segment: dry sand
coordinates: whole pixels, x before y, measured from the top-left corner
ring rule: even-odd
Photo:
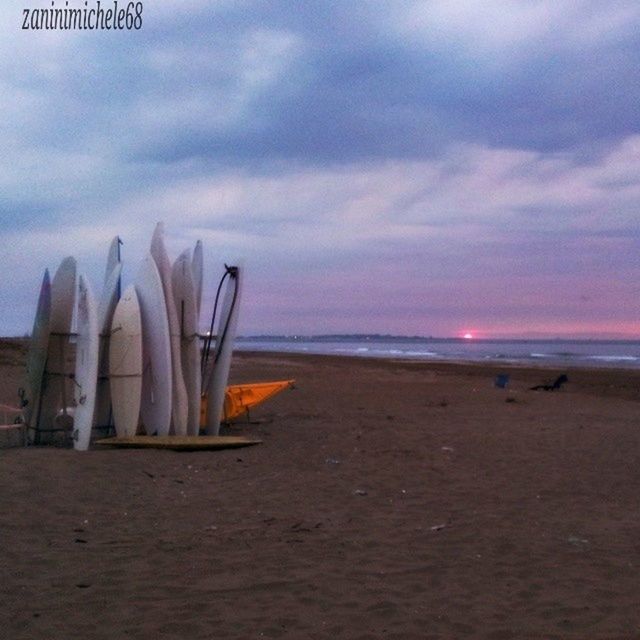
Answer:
[[[253,413],[259,424],[241,423],[225,432],[262,437],[264,445],[233,451],[187,453],[101,449],[83,453],[57,448],[0,450],[1,516],[0,584],[3,618],[1,638],[363,638],[640,638],[640,371],[568,371],[570,382],[560,393],[527,391],[531,385],[553,379],[558,371],[510,367],[511,385],[506,391],[492,386],[498,369],[480,366],[406,363],[376,360],[241,353],[235,359],[232,376],[235,383],[295,377],[298,385]],[[23,378],[24,347],[3,342],[0,352],[0,402],[15,402],[15,389]]]

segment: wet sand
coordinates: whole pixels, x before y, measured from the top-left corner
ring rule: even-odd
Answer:
[[[240,450],[186,453],[98,448],[84,454],[56,447],[0,450],[1,520],[0,590],[4,616],[2,638],[488,638],[640,638],[640,371],[568,370],[570,381],[561,392],[534,392],[528,387],[554,379],[561,370],[400,362],[349,358],[243,353],[234,356],[233,383],[296,377],[297,385],[251,413],[255,423],[240,422],[223,433],[260,437],[264,444]],[[23,345],[0,343],[0,402],[16,404],[15,390],[23,380]],[[511,375],[507,390],[493,387],[494,377],[502,371]]]

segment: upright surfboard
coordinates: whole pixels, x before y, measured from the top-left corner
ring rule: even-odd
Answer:
[[[121,262],[120,253],[120,246],[122,243],[119,236],[115,236],[112,240],[109,247],[104,277],[105,286],[116,266]]]
[[[134,285],[130,285],[125,291],[115,310],[111,327],[109,346],[109,378],[113,416],[117,437],[131,437],[136,435],[141,405],[143,360],[142,329],[140,306]]]
[[[181,360],[181,335],[172,288],[171,265],[164,241],[164,224],[160,221],[156,227],[152,239],[150,252],[156,263],[161,280],[166,304],[165,316],[167,315],[170,335],[171,355],[172,407],[172,433],[179,435],[185,435],[187,430],[188,410],[188,402],[186,389],[183,376]]]
[[[140,305],[143,341],[143,359],[142,392],[140,414],[147,435],[169,435],[172,411],[171,348],[167,310],[162,283],[156,264],[152,256],[148,254],[142,264],[135,281],[135,289]]]
[[[51,285],[51,298],[50,333],[47,352],[47,360],[44,372],[40,415],[36,426],[38,430],[35,435],[35,444],[43,444],[50,441],[50,434],[46,432],[56,427],[56,417],[61,410],[64,415],[74,399],[72,372],[67,362],[70,350],[69,343],[76,288],[76,260],[72,257],[67,257],[61,263],[56,272]]]
[[[229,275],[217,328],[215,348],[213,358],[213,369],[207,387],[208,400],[207,405],[207,422],[206,433],[210,435],[218,435],[219,431],[230,368],[234,342],[237,326],[243,273],[240,267],[229,267]]]
[[[201,384],[200,354],[196,302],[196,294],[191,265],[191,252],[188,248],[178,258],[174,264],[172,271],[172,284],[175,305],[181,331],[181,360],[188,401],[187,435],[198,435],[200,410]]]
[[[88,282],[81,274],[78,285],[77,331],[75,376],[75,409],[73,425],[73,441],[75,449],[84,451],[89,448],[93,423],[96,395],[99,348],[99,336],[97,306]]]
[[[41,391],[49,341],[51,305],[51,287],[49,271],[45,269],[40,291],[27,358],[27,386],[25,398],[24,414],[26,424],[33,428],[37,426],[38,420]]]
[[[203,281],[203,248],[202,241],[198,240],[194,248],[191,266],[192,266],[193,279],[195,288],[196,306],[197,321],[199,327]]]
[[[110,390],[108,377],[109,373],[109,340],[112,320],[119,297],[118,293],[122,268],[122,263],[117,261],[110,275],[105,282],[98,308],[98,326],[100,338],[99,353],[98,378],[94,419],[94,426],[105,427],[109,425],[111,409]]]

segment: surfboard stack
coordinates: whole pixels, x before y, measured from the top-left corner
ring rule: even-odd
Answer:
[[[24,412],[32,443],[47,444],[60,439],[60,433],[71,430],[75,449],[87,450],[95,430],[113,427],[120,438],[144,433],[148,436],[196,436],[200,433],[201,397],[207,395],[206,434],[218,435],[238,318],[241,270],[235,266],[224,296],[211,363],[203,367],[200,355],[199,321],[203,281],[203,250],[200,240],[193,250],[187,249],[172,263],[166,249],[163,224],[158,222],[148,251],[133,281],[121,294],[122,282],[121,240],[116,236],[110,245],[101,297],[96,299],[87,278],[78,274],[74,257],[64,258],[51,281],[47,270],[42,281],[28,359],[28,387],[24,395]],[[76,331],[71,331],[74,314]]]

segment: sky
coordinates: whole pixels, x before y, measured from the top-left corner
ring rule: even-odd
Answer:
[[[111,237],[121,235],[125,282],[134,278],[158,220],[164,220],[172,259],[201,238],[206,256],[202,327],[206,326],[223,263],[241,262],[246,272],[238,326],[241,334],[391,333],[401,335],[503,337],[519,336],[640,337],[640,4],[634,1],[524,0],[517,2],[378,0],[143,0],[141,30],[22,30],[23,10],[51,7],[50,0],[4,0],[0,12],[0,227],[5,259],[0,282],[0,335],[30,333],[42,274],[72,254],[99,293]],[[84,1],[69,0],[69,7],[84,7]]]

